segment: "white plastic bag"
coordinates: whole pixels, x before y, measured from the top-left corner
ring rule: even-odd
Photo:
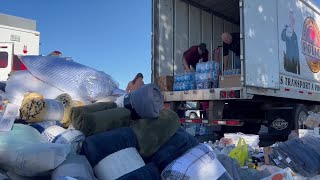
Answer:
[[[320,114],[318,113],[309,112],[309,115],[306,120],[304,124],[306,126],[310,128],[312,128],[319,127],[320,123]]]
[[[64,161],[69,153],[71,148],[70,145],[64,144],[54,144],[48,143],[46,139],[35,129],[29,126],[20,124],[15,124],[11,132],[0,132],[0,167],[8,171],[10,171],[18,175],[30,177],[40,175],[50,170],[54,169]]]
[[[289,180],[293,180],[292,171],[290,168],[286,168],[282,170],[271,175],[271,176],[261,179],[262,180],[271,180],[276,179]]]
[[[36,92],[43,95],[45,98],[52,99],[56,98],[59,95],[63,93],[64,92],[60,90],[38,79],[32,75],[31,75],[29,71],[18,71],[11,75],[6,84],[5,91],[6,89],[6,98],[11,102],[20,106],[23,99],[23,96],[28,92]]]

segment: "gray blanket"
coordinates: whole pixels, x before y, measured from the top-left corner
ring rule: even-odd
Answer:
[[[130,101],[133,108],[138,115],[142,118],[158,118],[161,110],[163,109],[164,105],[164,99],[161,91],[159,87],[154,84],[148,84],[143,86],[137,90],[131,93],[130,94]]]

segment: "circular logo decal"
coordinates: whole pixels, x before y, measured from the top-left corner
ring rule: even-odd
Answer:
[[[320,35],[318,27],[316,21],[311,17],[309,17],[305,19],[302,36],[302,42],[301,40],[302,46],[302,53],[305,55],[306,61],[310,69],[313,73],[318,73],[320,70]]]
[[[272,127],[277,130],[283,130],[287,128],[288,126],[288,122],[282,119],[277,119],[273,121],[271,125],[271,127]]]

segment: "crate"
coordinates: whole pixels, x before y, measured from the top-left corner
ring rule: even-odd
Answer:
[[[157,79],[157,84],[160,88],[161,90],[165,92],[168,91],[173,91],[173,87],[174,79],[172,76],[162,76]]]
[[[241,87],[241,75],[220,75],[219,80],[219,87],[222,88],[240,87]]]

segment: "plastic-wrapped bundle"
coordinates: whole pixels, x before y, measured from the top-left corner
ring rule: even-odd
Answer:
[[[199,81],[197,82],[196,83],[196,88],[199,89],[204,89],[217,88],[218,86],[218,82],[216,81]]]
[[[209,145],[204,144],[200,144],[193,148],[167,166],[163,171],[161,175],[163,179],[195,179],[204,180],[209,179],[226,180],[233,179],[230,175],[219,161],[216,156],[212,149]]]
[[[63,93],[63,91],[59,90],[59,89],[40,80],[35,77],[28,71],[17,71],[10,76],[6,84],[5,91],[6,89],[6,96],[5,96],[9,101],[10,102],[19,105],[21,105],[23,99],[25,94],[28,92],[36,92],[43,95],[45,98],[52,99],[56,98],[59,95]]]
[[[189,81],[191,82],[182,82],[174,83],[173,88],[174,91],[184,91],[196,89],[196,86],[194,81]]]
[[[118,88],[118,83],[109,75],[101,71],[99,71],[72,61],[66,61],[64,58],[51,56],[24,56],[20,59],[26,66],[32,75],[41,80],[65,92],[67,92],[71,95],[73,99],[85,100],[90,101],[102,99],[107,96],[111,95],[114,89]]]
[[[217,72],[215,71],[216,72],[201,73],[196,73],[195,78],[196,81],[209,81],[207,80],[212,81],[217,81],[219,77]]]
[[[174,77],[174,82],[180,82],[193,81],[194,79],[195,74],[193,73],[182,73],[180,74],[176,74]]]
[[[201,73],[205,72],[209,72],[218,71],[219,69],[219,63],[214,61],[207,61],[209,62],[199,63],[196,65],[196,72],[200,73],[203,72]]]
[[[173,91],[181,91],[182,89],[181,83],[179,81],[178,83],[174,83],[173,86]]]
[[[176,74],[174,77],[174,82],[183,82],[184,81],[183,74]]]

